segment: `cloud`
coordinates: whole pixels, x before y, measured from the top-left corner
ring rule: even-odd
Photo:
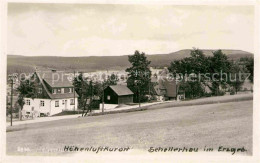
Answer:
[[[205,48],[212,48],[210,47],[237,49],[253,51],[254,23],[254,8],[249,6],[197,6],[149,5],[97,5],[93,4],[87,5],[73,4],[29,4],[9,3],[8,8],[8,53],[26,55],[55,55],[59,56],[68,55],[79,55],[83,56],[94,55],[123,55],[133,53],[134,50],[140,50],[150,54],[159,53],[169,53],[184,48],[198,47]]]
[[[126,29],[127,25],[128,24],[124,22],[124,23],[117,22],[119,21],[114,17],[110,17],[106,22],[103,23],[105,24],[101,24],[101,28],[103,31],[104,32],[109,32],[113,34],[114,35],[118,35]]]

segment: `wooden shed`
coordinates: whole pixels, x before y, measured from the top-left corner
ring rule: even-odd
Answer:
[[[113,86],[108,86],[104,91],[104,102],[108,104],[122,104],[133,103],[133,95],[134,93],[125,85],[111,85]]]

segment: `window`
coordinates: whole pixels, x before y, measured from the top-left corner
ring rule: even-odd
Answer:
[[[40,102],[40,106],[44,106],[44,101],[41,100]]]
[[[74,105],[74,99],[70,99],[70,105]]]
[[[55,101],[55,107],[59,107],[59,101]]]
[[[30,100],[26,100],[26,105],[30,105]]]
[[[42,94],[42,88],[38,88],[38,93],[41,94]]]
[[[110,100],[110,96],[108,94],[107,99],[108,100]]]
[[[57,93],[61,93],[61,88],[57,88]]]
[[[69,93],[73,93],[73,88],[67,88],[69,89]]]
[[[69,93],[70,92],[70,88],[64,88],[64,93]]]
[[[52,92],[54,94],[56,94],[56,89],[53,89]]]
[[[65,100],[62,100],[62,105],[66,104],[65,103]]]

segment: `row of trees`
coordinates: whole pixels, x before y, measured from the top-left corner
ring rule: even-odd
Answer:
[[[180,77],[183,78],[185,74],[188,74],[192,80],[182,80],[179,85],[179,90],[186,92],[186,97],[191,98],[199,97],[204,96],[209,94],[217,96],[219,95],[223,95],[228,87],[230,87],[231,91],[237,93],[240,89],[246,78],[248,73],[250,74],[249,79],[253,83],[253,78],[254,58],[242,58],[238,61],[233,61],[228,59],[227,55],[220,50],[214,51],[212,56],[205,56],[202,50],[198,49],[193,49],[191,52],[189,57],[171,62],[171,64],[168,68],[170,73],[176,78],[179,73],[184,75]],[[150,65],[151,61],[147,60],[147,58],[143,52],[136,51],[133,55],[128,56],[128,60],[131,64],[131,67],[127,68],[126,71],[128,74],[127,82],[127,86],[134,92],[134,102],[142,102],[147,101],[147,95],[149,91],[151,84],[151,76]],[[211,93],[207,93],[204,88],[207,87],[210,89]],[[106,85],[116,84],[116,82],[112,83],[108,81]],[[100,90],[100,87],[98,83],[96,83],[97,90]],[[100,97],[100,91],[96,91]],[[80,97],[84,99],[87,97]],[[202,76],[198,76],[199,73]],[[79,90],[78,93],[81,94]]]
[[[247,76],[246,72],[251,74],[249,78],[253,83],[253,58],[242,58],[244,64],[246,68],[241,64],[241,60],[237,61],[229,61],[227,55],[220,50],[214,51],[212,56],[205,56],[202,50],[198,49],[193,49],[190,54],[190,56],[180,60],[176,60],[172,62],[168,69],[173,74],[175,78],[180,79],[179,90],[185,92],[186,97],[191,98],[199,97],[203,96],[207,94],[204,88],[208,87],[211,91],[210,95],[222,95],[225,93],[224,91],[228,86],[232,88],[230,89],[235,92],[239,91]],[[184,77],[189,76],[188,80]]]

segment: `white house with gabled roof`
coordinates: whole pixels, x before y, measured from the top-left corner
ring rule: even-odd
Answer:
[[[31,80],[32,80],[36,83],[37,97],[33,99],[31,98],[25,98],[25,104],[23,108],[23,115],[30,115],[34,114],[34,118],[36,116],[49,116],[60,113],[61,112],[66,110],[75,111],[78,109],[78,94],[75,92],[74,87],[72,84],[71,77],[63,72],[58,72],[54,70],[51,71],[37,72],[36,72],[32,75]]]

